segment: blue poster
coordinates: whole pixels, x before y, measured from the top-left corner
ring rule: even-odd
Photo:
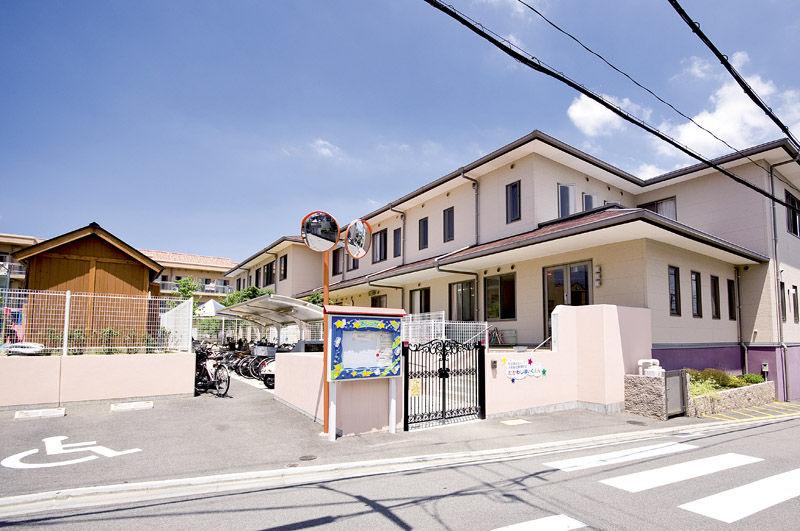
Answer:
[[[329,381],[335,381],[400,376],[401,342],[400,328],[401,324],[400,318],[365,317],[331,314],[331,335],[329,365]]]

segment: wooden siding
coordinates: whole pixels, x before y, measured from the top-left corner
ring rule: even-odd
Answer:
[[[90,235],[85,237],[31,257],[29,263],[28,288],[34,290],[49,290],[128,295],[146,295],[149,287],[149,268],[95,235]]]

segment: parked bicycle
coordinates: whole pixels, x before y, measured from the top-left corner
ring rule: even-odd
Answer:
[[[213,390],[217,397],[223,397],[227,395],[230,384],[230,374],[226,366],[221,362],[222,356],[213,356],[211,351],[200,347],[196,352],[196,364],[195,387],[196,393]]]

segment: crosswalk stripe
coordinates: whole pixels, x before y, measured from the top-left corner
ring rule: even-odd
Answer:
[[[787,500],[800,496],[800,468],[791,471],[776,475],[679,506],[680,508],[727,523],[731,523]]]
[[[638,473],[634,473],[600,481],[601,483],[630,492],[638,492],[706,475],[736,467],[761,461],[763,459],[732,453],[715,456],[663,467]]]
[[[568,531],[585,527],[587,525],[564,515],[556,515],[552,516],[530,521],[520,523],[496,529],[493,531]]]
[[[663,443],[661,444],[653,445],[635,448],[602,454],[545,463],[544,465],[565,471],[573,471],[625,462],[674,453],[696,448],[696,446],[683,443]]]

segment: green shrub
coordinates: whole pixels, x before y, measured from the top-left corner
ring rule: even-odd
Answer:
[[[718,388],[712,381],[706,380],[698,380],[690,379],[690,396],[694,397],[698,396],[707,395],[716,396],[716,392]]]
[[[761,375],[747,373],[749,374],[743,374],[740,378],[748,384],[755,384],[764,383],[765,381]]]

